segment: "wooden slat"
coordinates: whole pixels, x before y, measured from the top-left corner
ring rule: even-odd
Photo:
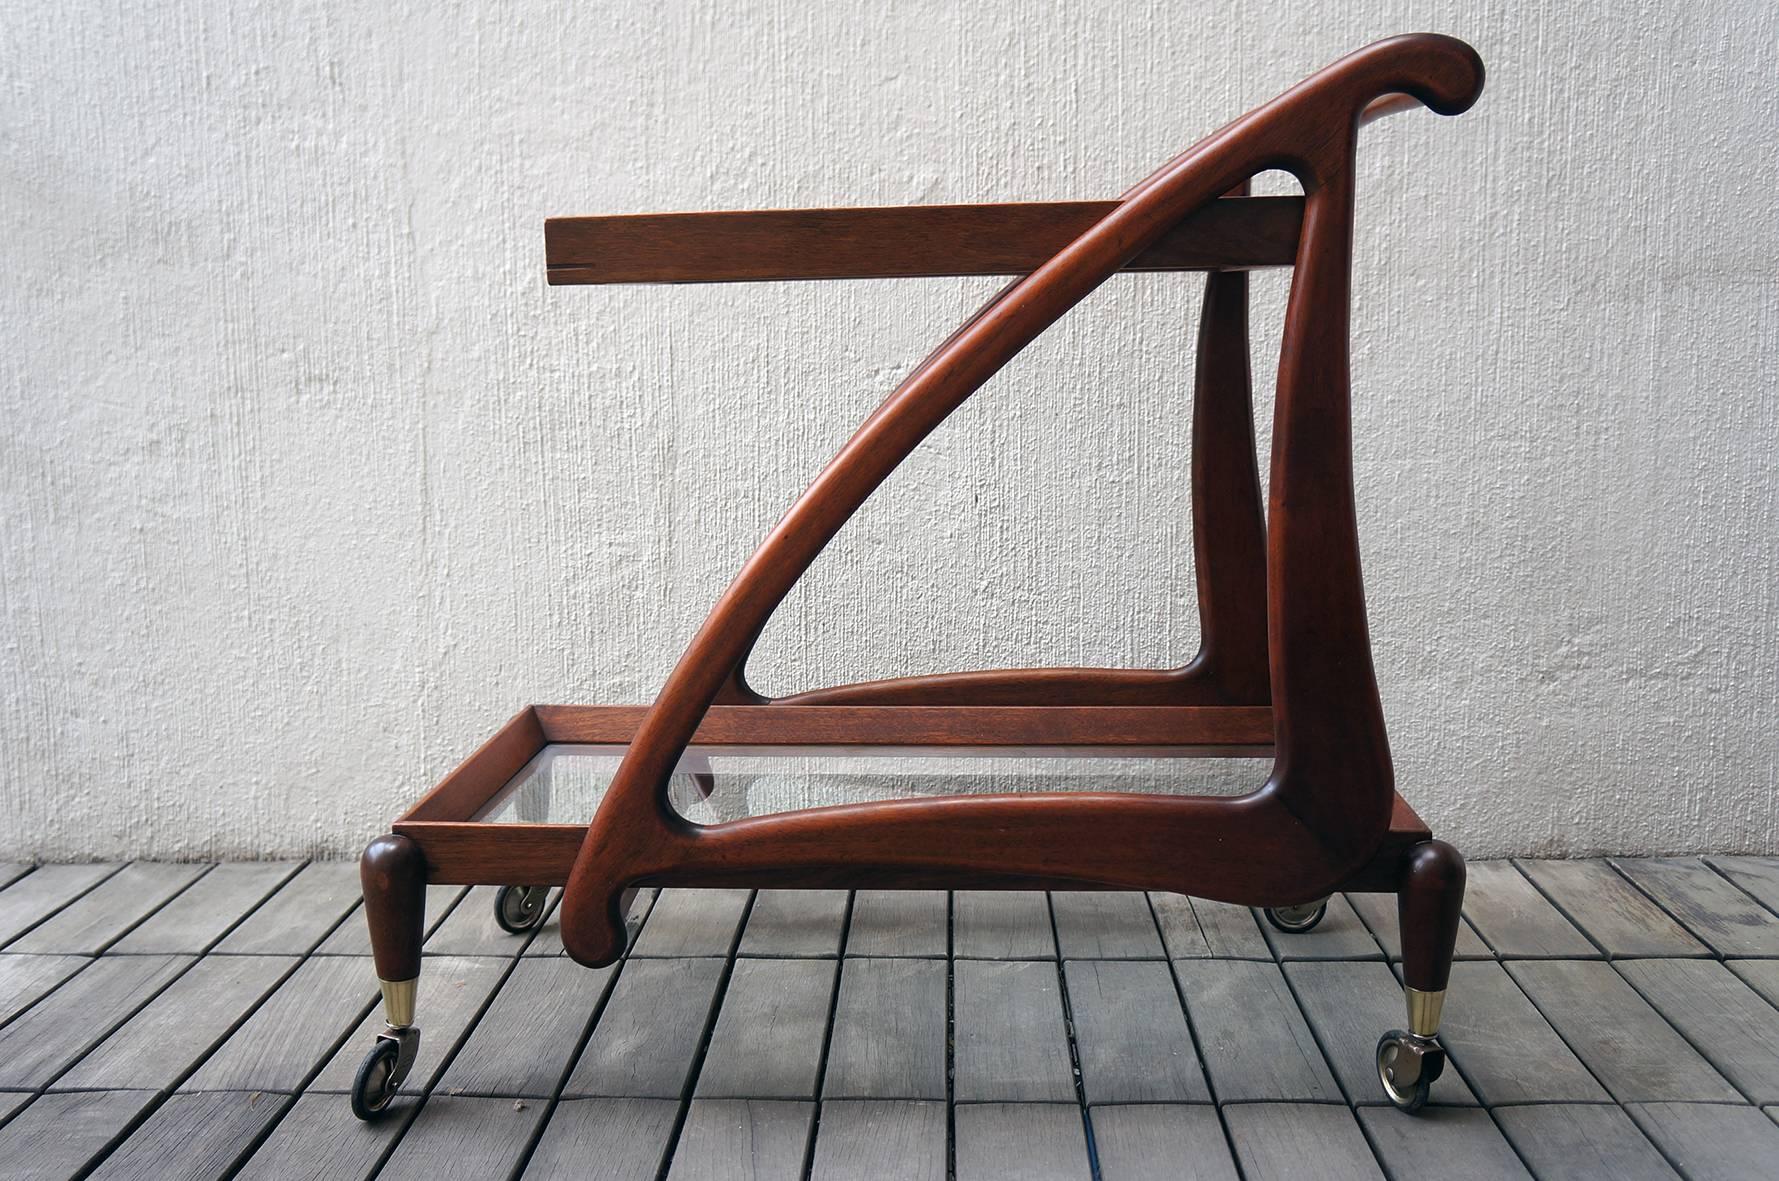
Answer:
[[[1345,896],[1348,903],[1383,949],[1387,957],[1393,962],[1402,960],[1397,895],[1386,893],[1352,893]],[[1467,920],[1461,918],[1454,950],[1454,959],[1494,959],[1494,954]]]
[[[1705,861],[1775,913],[1779,913],[1779,857],[1727,856],[1710,856]]]
[[[92,962],[85,956],[51,956],[15,955],[9,954],[0,955],[0,1026],[4,1024]]]
[[[1119,206],[1117,202],[1101,201],[677,213],[549,218],[545,224],[546,257],[550,284],[660,283],[1025,274],[1037,268]],[[1233,197],[1219,200],[1188,216],[1124,268],[1133,271],[1236,269],[1293,264],[1304,207],[1300,197]]]
[[[1047,896],[1043,891],[986,891],[964,890],[953,894],[953,954],[960,958],[1031,960],[1057,958],[1055,934]]]
[[[306,954],[316,947],[360,901],[359,864],[348,861],[310,862],[214,947],[218,954]]]
[[[670,1145],[679,1103],[665,1100],[596,1098],[565,1101],[556,1108],[522,1176],[544,1180],[588,1175],[592,1169],[614,1178],[651,1178],[657,1175]]]
[[[1598,958],[1600,951],[1538,892],[1512,864],[1505,862],[1474,862],[1469,865],[1463,913],[1498,955],[1515,958]]]
[[[168,1100],[89,1176],[106,1181],[207,1181],[231,1174],[232,1166],[248,1152],[267,1127],[279,1118],[290,1100],[263,1094],[218,1093],[203,1095],[177,1095]]]
[[[1311,931],[1295,933],[1282,932],[1263,920],[1258,923],[1275,956],[1280,960],[1353,959],[1384,959],[1384,951],[1343,895],[1337,894],[1329,898],[1324,918]]]
[[[316,955],[351,955],[360,956],[372,954],[368,923],[361,908],[340,923],[315,950]],[[423,928],[427,936],[429,953],[440,950],[431,946],[431,939],[448,916],[455,913],[455,904],[466,891],[462,885],[427,885],[425,892]],[[508,935],[506,951],[493,954],[507,954],[525,943],[524,939]],[[493,925],[491,901],[485,912],[489,923]]]
[[[0,891],[0,947],[4,945],[70,904],[121,868],[118,864],[45,865]]]
[[[1628,1109],[1642,1128],[1687,1177],[1695,1178],[1772,1178],[1779,1155],[1779,1125],[1753,1107],[1679,1102],[1635,1104]]]
[[[526,944],[522,954],[527,957],[550,956],[563,956],[567,954],[561,938],[560,919],[560,892],[558,892],[546,919],[530,943]],[[658,897],[658,891],[652,888],[637,889],[625,920],[629,936],[628,944],[633,947]]]
[[[40,1088],[113,1031],[193,962],[189,957],[101,958],[0,1030],[0,1088]]]
[[[1604,1105],[1551,1104],[1499,1108],[1494,1114],[1504,1133],[1542,1181],[1681,1181],[1678,1175],[1622,1108]]]
[[[1779,1103],[1779,1012],[1723,964],[1716,961],[1669,959],[1626,961],[1618,965],[1619,972],[1723,1075],[1753,1102],[1761,1104]]]
[[[133,862],[8,946],[8,952],[96,955],[194,881],[210,867],[203,865]]]
[[[306,960],[278,989],[180,1088],[183,1092],[231,1090],[296,1092],[350,1029],[355,1028],[372,999],[377,995],[374,970],[369,960],[350,957],[319,957]]]
[[[1269,1101],[1339,1102],[1341,1092],[1277,964],[1263,962],[1189,959],[1176,962],[1173,966],[1193,1021],[1218,1102]]]
[[[823,1088],[824,1099],[942,1099],[946,1098],[946,1016],[947,966],[944,961],[927,959],[848,958],[842,971]]]
[[[430,956],[424,958],[418,991],[417,1012],[422,1028],[421,1044],[403,1091],[415,1093],[429,1086],[436,1078],[446,1058],[455,1050],[498,986],[504,981],[509,961],[482,957]],[[306,1086],[309,1093],[350,1091],[357,1068],[385,1023],[381,1006],[375,1006],[361,1021],[357,1029],[347,1037],[317,1077]],[[575,982],[576,989],[593,986],[593,978]]]
[[[537,1101],[435,1094],[428,1100],[377,1176],[382,1181],[437,1181],[441,1178],[508,1178],[529,1145],[547,1106]],[[616,1142],[596,1148],[584,1145],[580,1162],[615,1158],[621,1146]],[[537,1173],[539,1177],[566,1175],[567,1170]]]
[[[1064,965],[1069,1003],[1086,1102],[1091,1105],[1106,1103],[1200,1102],[1211,1098],[1169,967],[1165,961],[1070,960]]]
[[[1075,1091],[1056,966],[1049,962],[1011,962],[958,960],[954,969],[954,1098],[959,1102],[1073,1102]]]
[[[1201,1105],[1122,1105],[1096,1108],[1089,1113],[1102,1177],[1107,1181],[1239,1181],[1234,1161],[1215,1108]]]
[[[703,958],[683,960],[627,960],[589,1041],[564,1088],[564,1096],[681,1098],[695,1056],[708,1028],[724,966],[722,960]]]
[[[1207,958],[1273,960],[1271,950],[1249,907],[1151,891],[1149,897],[1170,958]]]
[[[492,886],[472,887],[438,922],[424,944],[427,954],[508,957],[518,955],[535,937],[534,933],[515,935],[501,928],[495,918],[494,903],[499,888]],[[356,914],[353,920],[341,928],[366,929],[366,925]],[[428,896],[428,914],[432,915],[431,898],[431,886]]]
[[[401,1137],[418,1109],[412,1101],[398,1098],[384,1117],[374,1121],[361,1121],[353,1116],[345,1099],[339,1095],[310,1093],[301,1096],[235,1177],[235,1181],[360,1181],[372,1175],[377,1165]]]
[[[79,1176],[83,1168],[108,1148],[156,1097],[152,1092],[88,1092],[42,1095],[0,1129],[0,1170],[15,1178],[61,1178]]]
[[[1023,1181],[1088,1181],[1092,1176],[1081,1113],[1074,1105],[1043,1103],[990,1103],[959,1106],[955,1113],[956,1181],[1002,1181],[1006,1178],[1019,1178]]]
[[[738,889],[671,889],[660,892],[648,916],[648,920],[630,953],[633,958],[672,958],[728,955],[736,946],[736,934],[747,912],[752,892]]]
[[[1230,1135],[1246,1181],[1294,1181],[1312,1176],[1320,1181],[1383,1181],[1383,1175],[1351,1111],[1341,1106],[1304,1104],[1239,1104],[1224,1109]]]
[[[1514,961],[1506,967],[1570,1047],[1620,1103],[1697,1099],[1715,1102],[1738,1102],[1741,1097],[1610,965],[1596,961]]]
[[[1606,1101],[1609,1096],[1498,962],[1468,962],[1454,965],[1444,1012],[1441,1038],[1481,1098],[1488,1105],[1545,1102]]]
[[[1413,1120],[1403,1119],[1394,1109],[1362,1108],[1356,1113],[1377,1154],[1391,1177],[1436,1177],[1444,1181],[1531,1181],[1531,1175],[1488,1113],[1478,1109],[1436,1108]]]
[[[887,1177],[905,1181],[945,1181],[947,1174],[947,1111],[943,1102],[861,1100],[824,1102],[821,1122],[814,1149],[811,1181],[881,1181]]]
[[[1720,956],[1779,956],[1779,917],[1764,907],[1737,886],[1695,858],[1613,860],[1615,866]]]
[[[1125,891],[1113,892],[1055,891],[1051,896],[1059,948],[1062,956],[1070,959],[1136,959],[1165,957],[1165,952],[1145,893]]]
[[[1564,913],[1612,957],[1659,956],[1706,956],[1709,950],[1602,860],[1564,861],[1543,860],[1517,863],[1530,879],[1562,908]]]
[[[696,1084],[698,1098],[813,1099],[816,1095],[829,1016],[832,1010],[838,965],[834,960],[741,959],[735,964]]]
[[[947,954],[948,895],[941,891],[859,890],[855,895],[845,950],[849,956],[897,956],[942,957]]]
[[[1387,1102],[1378,1079],[1375,1057],[1376,1042],[1384,1031],[1403,1027],[1405,1019],[1401,988],[1395,976],[1383,962],[1295,961],[1284,964],[1286,976],[1350,1104],[1367,1105]],[[1476,1106],[1478,1101],[1457,1070],[1448,1069],[1432,1087],[1430,1103],[1445,1106]]]
[[[300,862],[239,862],[218,865],[108,949],[109,954],[133,954],[202,953],[223,936],[230,928],[299,870]]]
[[[770,1181],[801,1176],[810,1138],[814,1103],[765,1100],[699,1100],[691,1103],[674,1152],[668,1181]]]
[[[1779,1008],[1779,960],[1731,960],[1727,965],[1737,976],[1767,999],[1775,1008]]]
[[[566,959],[544,958],[519,961],[439,1083],[450,1094],[527,1096],[547,1098],[553,1094],[612,979],[612,967],[588,970]]]
[[[850,892],[842,890],[784,890],[762,889],[755,896],[739,949],[741,956],[783,958],[832,957],[838,955],[850,901]]]

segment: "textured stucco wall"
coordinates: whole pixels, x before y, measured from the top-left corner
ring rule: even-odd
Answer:
[[[1360,501],[1374,639],[1403,792],[1472,854],[1773,849],[1779,836],[1779,285],[1777,10],[1763,0],[1657,4],[861,3],[478,4],[201,2],[59,6],[6,1],[0,21],[0,322],[0,856],[257,855],[351,851],[525,701],[645,701],[745,553],[864,413],[994,285],[986,281],[549,291],[542,281],[541,219],[562,212],[1107,197],[1207,130],[1354,47],[1389,33],[1432,27],[1471,39],[1489,64],[1489,91],[1466,117],[1399,116],[1364,135],[1354,352]],[[938,433],[825,556],[764,639],[754,676],[769,691],[871,675],[1012,663],[1179,663],[1195,648],[1184,475],[1192,276],[1119,278],[1026,354]],[[1284,277],[1258,282],[1257,371],[1271,382]]]

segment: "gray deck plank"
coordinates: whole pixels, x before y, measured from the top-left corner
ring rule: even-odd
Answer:
[[[222,954],[306,954],[318,945],[360,901],[359,867],[355,861],[310,862],[217,944],[213,951]]]
[[[1651,1103],[1628,1105],[1631,1116],[1691,1181],[1732,1181],[1772,1177],[1779,1166],[1779,1126],[1753,1107],[1697,1103]]]
[[[1089,1181],[1091,1174],[1081,1111],[1073,1105],[1040,1103],[993,1103],[960,1105],[955,1112],[956,1181],[1003,1181],[1007,1178],[1019,1178],[1023,1181]]]
[[[90,1174],[97,1181],[210,1181],[227,1175],[232,1166],[247,1153],[267,1127],[280,1116],[289,1101],[282,1096],[235,1093],[171,1096]]]
[[[696,1084],[698,1098],[814,1099],[818,1087],[825,1034],[833,1005],[838,962],[822,960],[741,959],[735,964]]]
[[[1168,964],[1164,961],[1070,960],[1065,963],[1065,978],[1085,1096],[1087,1104],[1193,1102],[1209,1101],[1210,1095]]]
[[[191,884],[210,866],[135,861],[9,945],[8,952],[96,955]]]
[[[942,891],[860,890],[855,895],[846,947],[848,956],[895,957],[945,957],[948,949],[949,896]]]
[[[1498,1108],[1494,1113],[1505,1134],[1542,1181],[1679,1181],[1678,1175],[1625,1111],[1614,1105],[1543,1104]]]
[[[565,1096],[587,1096],[679,1098],[710,1019],[724,967],[722,960],[704,958],[685,960],[627,960],[586,1047],[562,1091]]]
[[[1376,1072],[1376,1042],[1385,1031],[1403,1026],[1405,1015],[1400,984],[1382,961],[1299,961],[1286,964],[1284,970],[1349,1102],[1359,1106],[1387,1103]],[[1447,1070],[1432,1088],[1430,1103],[1443,1106],[1476,1106],[1477,1099],[1456,1071]]]
[[[1598,958],[1601,952],[1554,907],[1511,863],[1485,861],[1469,863],[1463,913],[1496,954],[1512,958]]]
[[[1616,872],[1603,860],[1517,862],[1517,866],[1586,933],[1613,958],[1655,956],[1707,956],[1710,951],[1647,897]]]
[[[92,962],[87,956],[20,955],[0,953],[0,1025],[4,1025]]]
[[[1047,897],[1043,891],[971,891],[956,891],[953,897],[953,954],[959,958],[1033,960],[1057,958],[1056,941]]]
[[[668,1181],[774,1181],[801,1176],[808,1148],[814,1111],[814,1103],[777,1100],[699,1100],[691,1103],[674,1152]]]
[[[1272,961],[1274,957],[1253,913],[1248,907],[1157,892],[1149,896],[1172,959],[1207,957]]]
[[[954,965],[954,1097],[957,1102],[1020,1102],[1073,1101],[1075,1090],[1056,965],[1046,961],[993,961],[965,960]]]
[[[1696,858],[1614,859],[1614,865],[1720,956],[1779,956],[1779,917],[1755,901],[1747,893]]]
[[[300,862],[238,862],[219,865],[182,892],[107,950],[112,954],[202,954],[235,924],[298,871]]]
[[[32,863],[24,862],[0,862],[0,888],[2,890],[37,867]]]
[[[1706,856],[1705,861],[1770,910],[1779,913],[1779,857],[1737,856]]]
[[[1734,960],[1727,963],[1728,968],[1775,1007],[1779,1007],[1779,960]]]
[[[43,865],[0,891],[0,947],[5,947],[19,936],[72,903],[122,867],[119,863]]]
[[[946,1098],[947,966],[944,961],[900,958],[849,958],[843,966],[823,1087],[825,1098],[897,1098],[942,1100]]]
[[[377,1176],[380,1181],[478,1181],[507,1177],[517,1165],[546,1110],[546,1104],[536,1100],[439,1095],[432,1096],[414,1119]],[[593,1149],[582,1154],[576,1163],[580,1168],[603,1157]],[[536,1176],[568,1175],[566,1170],[560,1174],[539,1171]],[[614,1156],[619,1145],[611,1146]]]
[[[587,969],[567,959],[519,960],[438,1084],[450,1094],[522,1096],[545,1098],[552,1096],[613,978],[614,968]]]
[[[314,955],[372,955],[368,924],[361,906],[347,920],[340,923],[315,950]],[[428,939],[455,910],[455,905],[469,888],[459,885],[428,885],[425,892],[423,929]],[[523,941],[509,937],[515,945]]]
[[[752,891],[743,889],[700,890],[677,888],[661,890],[629,955],[634,958],[679,958],[709,956],[727,956],[735,946],[736,935],[752,897]]]
[[[39,1089],[117,1027],[192,963],[191,957],[135,957],[97,961],[0,1030],[0,1088]]]
[[[1618,970],[1720,1072],[1754,1103],[1779,1103],[1779,1012],[1723,964],[1712,960],[1653,960],[1619,961]]]
[[[405,1132],[417,1109],[414,1100],[397,1096],[387,1114],[374,1122],[361,1121],[354,1117],[343,1095],[306,1093],[298,1099],[236,1176],[234,1181],[364,1181]]]
[[[1341,1092],[1277,964],[1257,961],[1179,960],[1174,965],[1218,1101],[1341,1101]]]
[[[1741,1097],[1609,964],[1592,961],[1520,961],[1507,964],[1507,969],[1572,1049],[1619,1102],[1697,1099],[1732,1102]]]
[[[948,1136],[946,1104],[938,1102],[863,1100],[825,1101],[813,1154],[811,1181],[946,1181]]]
[[[1201,1105],[1119,1105],[1093,1109],[1090,1113],[1102,1181],[1239,1181],[1234,1160],[1215,1108]]]
[[[534,939],[535,933],[512,934],[499,927],[494,914],[494,902],[499,886],[472,886],[439,921],[425,941],[426,953],[462,957],[474,956],[507,957],[518,955]],[[367,924],[360,920],[342,925],[341,929],[354,928],[368,935]]]
[[[1280,960],[1346,960],[1385,959],[1385,952],[1343,894],[1329,897],[1324,918],[1311,931],[1296,933],[1281,932],[1262,918],[1261,928],[1275,957]]]
[[[1223,1109],[1230,1135],[1246,1181],[1294,1181],[1311,1176],[1321,1181],[1383,1181],[1383,1174],[1355,1119],[1354,1113],[1344,1106],[1321,1104],[1236,1104]]]
[[[1397,895],[1388,893],[1354,893],[1346,895],[1347,901],[1392,962],[1401,961],[1401,945]],[[1454,958],[1458,960],[1493,959],[1494,954],[1467,919],[1461,919],[1454,950]]]
[[[1145,893],[1124,891],[1057,891],[1050,894],[1060,955],[1068,959],[1126,959],[1163,958],[1166,954]]]
[[[156,1097],[148,1092],[91,1092],[42,1095],[0,1128],[0,1181],[41,1181],[45,1178],[74,1177],[117,1138]]]
[[[1357,1115],[1386,1171],[1393,1177],[1437,1177],[1444,1181],[1505,1181],[1514,1177],[1531,1181],[1531,1175],[1486,1110],[1468,1108],[1431,1108],[1411,1119],[1392,1108],[1359,1108]]]
[[[585,1176],[596,1161],[600,1175],[618,1181],[655,1178],[665,1158],[680,1105],[676,1102],[656,1099],[592,1098],[564,1101],[556,1107],[523,1176],[544,1179]]]
[[[1214,955],[1189,897],[1164,892],[1150,892],[1148,897],[1168,956],[1173,959],[1195,959],[1210,958]],[[1265,951],[1263,936],[1261,949]]]
[[[839,954],[851,894],[844,890],[786,890],[766,889],[757,892],[739,948],[739,955],[770,958],[811,958],[834,957]]]
[[[35,1097],[35,1093],[28,1091],[14,1091],[10,1092],[0,1092],[0,1126],[4,1125],[6,1120]]]
[[[461,1041],[505,975],[509,961],[485,957],[426,956],[418,988],[416,1019],[422,1032],[421,1043],[403,1090],[412,1093],[435,1082],[447,1056]],[[343,1092],[351,1090],[356,1070],[385,1023],[381,1005],[375,1005],[306,1089],[310,1092]]]
[[[219,1044],[258,1002],[267,995],[296,964],[294,957],[217,957],[200,960],[108,1038],[87,1054],[54,1084],[57,1090],[168,1089]]]
[[[357,1025],[365,1009],[377,995],[374,971],[369,960],[352,957],[317,957],[306,960],[179,1089],[186,1092],[225,1090],[298,1092],[314,1070],[330,1057],[345,1034]]]
[[[530,942],[524,946],[522,954],[529,957],[552,956],[566,956],[567,952],[562,942],[560,927],[560,891],[558,891],[544,922]],[[633,946],[658,896],[658,891],[652,887],[637,890],[626,916],[626,925],[629,936],[628,944]]]
[[[1454,965],[1444,1010],[1441,1040],[1483,1102],[1490,1105],[1542,1102],[1607,1102],[1610,1097],[1501,965],[1494,962],[1469,962]]]

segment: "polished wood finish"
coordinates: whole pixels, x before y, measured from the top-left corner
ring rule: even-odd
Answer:
[[[376,838],[366,849],[360,863],[365,910],[377,975],[382,980],[403,982],[419,976],[424,929],[425,887],[427,880],[425,859],[419,845],[405,836],[391,834]]]
[[[1461,914],[1466,876],[1465,862],[1457,850],[1444,841],[1428,840],[1409,849],[1399,900],[1399,918],[1403,955],[1403,980],[1407,987],[1426,992],[1444,990],[1447,986]]]

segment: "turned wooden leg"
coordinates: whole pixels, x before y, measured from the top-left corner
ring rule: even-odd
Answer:
[[[416,996],[422,956],[426,870],[424,858],[415,842],[394,834],[374,839],[361,857],[361,877],[365,910],[386,1023],[358,1070],[351,1096],[352,1111],[361,1119],[373,1119],[385,1110],[409,1072],[419,1045],[419,1030],[414,1024]]]
[[[1377,1058],[1380,1081],[1393,1104],[1406,1111],[1416,1111],[1426,1102],[1430,1086],[1443,1071],[1446,1056],[1436,1040],[1450,973],[1466,878],[1464,860],[1452,846],[1438,840],[1418,843],[1408,854],[1403,881],[1398,893],[1400,934],[1403,950],[1403,974],[1408,1028],[1388,1032],[1379,1040]]]

